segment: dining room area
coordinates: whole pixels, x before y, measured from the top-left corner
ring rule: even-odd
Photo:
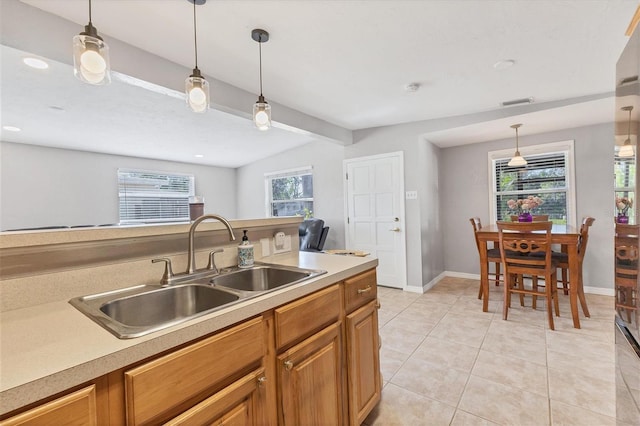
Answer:
[[[443,213],[440,221],[423,227],[423,236],[435,228],[441,229],[443,273],[425,281],[422,294],[383,289],[380,293],[381,364],[385,385],[381,406],[368,418],[366,424],[419,424],[423,418],[438,419],[428,424],[581,425],[640,425],[640,351],[628,342],[638,341],[638,230],[636,148],[640,91],[637,83],[624,83],[629,74],[638,75],[639,34],[635,34],[619,59],[616,96],[609,108],[616,122],[585,122],[546,132],[532,131],[534,118],[498,121],[510,134],[480,143],[453,143],[437,152],[437,210]],[[429,142],[464,140],[463,131],[425,135]],[[428,265],[439,255],[423,248],[422,263]],[[484,128],[469,126],[464,134],[475,133],[480,141]],[[559,107],[555,116],[544,119],[555,120],[565,116]]]

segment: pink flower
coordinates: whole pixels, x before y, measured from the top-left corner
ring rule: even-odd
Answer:
[[[627,197],[622,197],[616,196],[615,201],[616,208],[617,208],[619,212],[625,215],[626,215],[627,212],[629,208],[631,208],[633,204],[633,200]]]
[[[538,207],[545,202],[539,197],[530,195],[523,199],[515,200],[511,199],[507,201],[507,207],[512,210],[527,212]]]

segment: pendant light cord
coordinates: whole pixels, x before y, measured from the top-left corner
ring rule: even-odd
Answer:
[[[629,110],[628,128],[628,139],[630,143],[630,139],[631,123],[631,115],[633,107],[630,107]]]
[[[260,96],[263,96],[262,89],[262,63],[261,50],[262,40],[262,36],[260,36],[259,45],[259,62],[260,68],[259,66],[260,85]]]
[[[198,60],[197,39],[197,32],[196,11],[196,1],[194,0],[193,3],[194,7],[193,11],[194,15],[193,21],[194,19],[194,40],[195,60],[195,67],[197,70],[198,66]]]
[[[516,149],[517,153],[519,151],[518,134],[518,127],[515,128],[516,134]]]
[[[92,14],[92,5],[91,0],[89,0],[89,25],[92,25],[92,18],[91,20]]]

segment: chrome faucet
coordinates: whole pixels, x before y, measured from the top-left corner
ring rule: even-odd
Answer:
[[[195,220],[191,225],[189,232],[188,262],[186,274],[193,274],[196,270],[195,259],[194,240],[195,230],[199,224],[207,219],[215,219],[221,222],[227,228],[230,237],[230,241],[235,241],[236,239],[233,232],[233,229],[229,223],[224,217],[214,214],[208,214],[200,217]]]

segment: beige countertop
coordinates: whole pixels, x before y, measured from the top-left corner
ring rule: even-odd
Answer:
[[[377,259],[369,257],[342,256],[319,253],[300,252],[295,254],[285,254],[261,258],[263,262],[326,270],[328,272],[306,282],[275,291],[237,304],[176,326],[138,338],[123,340],[117,338],[70,305],[67,300],[8,311],[0,314],[0,415],[141,360],[271,309],[356,274],[377,266]]]

